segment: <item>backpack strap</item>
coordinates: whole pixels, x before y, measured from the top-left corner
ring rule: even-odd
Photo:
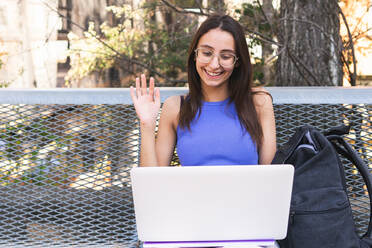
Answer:
[[[362,177],[366,185],[368,191],[370,202],[370,219],[367,231],[364,237],[372,238],[371,236],[372,232],[372,177],[367,166],[357,153],[351,146],[350,144],[346,142],[342,136],[336,134],[326,136],[329,141],[330,141],[337,152],[349,160],[352,164],[356,166]]]
[[[296,131],[294,135],[289,139],[287,143],[286,143],[279,149],[277,151],[273,160],[271,164],[284,164],[296,149],[301,142],[303,138],[313,127],[312,127],[308,125],[304,125],[296,129]]]
[[[344,135],[349,134],[350,130],[350,126],[343,125],[339,125],[341,126],[334,127],[330,129],[324,133],[325,136],[336,135]]]

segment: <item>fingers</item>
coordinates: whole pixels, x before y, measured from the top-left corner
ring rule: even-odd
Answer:
[[[149,94],[153,99],[154,97],[154,78],[152,77],[150,77],[149,84]]]
[[[147,95],[147,87],[146,76],[143,74],[142,73],[140,79],[138,76],[135,83],[136,91],[134,95],[134,89],[132,89],[134,87],[131,87],[131,94],[132,99],[136,99],[140,96]],[[157,96],[154,96],[155,81],[153,77],[150,77],[149,84],[149,91],[148,93],[153,99]]]
[[[160,102],[161,104],[160,99],[160,89],[159,88],[155,88],[155,95],[154,100],[156,104],[160,106]]]
[[[137,97],[141,95],[140,84],[140,80],[137,76],[136,81],[136,93]]]
[[[144,95],[148,92],[147,91],[146,78],[144,74],[141,74],[141,94]]]

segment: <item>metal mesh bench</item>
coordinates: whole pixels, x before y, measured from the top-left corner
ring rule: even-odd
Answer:
[[[134,109],[131,103],[128,89],[100,89],[78,90],[67,89],[49,90],[12,90],[6,89],[0,91],[0,213],[0,247],[136,247],[137,239],[129,176],[130,169],[138,164],[139,131]],[[345,89],[341,88],[268,88],[274,98],[278,145],[285,143],[297,127],[306,123],[318,127],[321,131],[343,123],[352,125],[348,140],[361,154],[366,163],[371,166],[372,140],[371,114],[372,110],[372,88]],[[361,178],[352,166],[345,162],[348,189],[359,234],[364,234],[369,223],[369,199]],[[162,89],[162,100],[171,95],[185,94],[186,89],[179,88]],[[172,164],[177,166],[178,162],[176,155]]]

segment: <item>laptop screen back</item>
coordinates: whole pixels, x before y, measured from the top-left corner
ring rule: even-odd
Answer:
[[[149,241],[153,242],[166,241],[240,240],[282,239],[286,236],[294,170],[291,165],[256,165],[254,166],[204,166],[182,167],[149,167],[133,168],[131,172],[133,195],[138,236],[141,241]]]

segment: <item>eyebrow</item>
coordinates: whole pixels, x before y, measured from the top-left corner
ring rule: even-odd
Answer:
[[[224,49],[220,51],[223,52],[230,52],[235,54],[235,51],[230,49]],[[204,44],[200,45],[200,47],[207,48],[214,50],[214,48],[208,45],[202,45]]]

